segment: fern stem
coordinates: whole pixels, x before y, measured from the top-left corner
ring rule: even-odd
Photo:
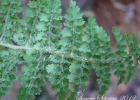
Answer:
[[[49,36],[48,35],[49,41],[49,48],[51,48],[51,31],[52,25],[50,25],[49,29],[48,32],[49,30],[48,34]],[[50,23],[52,23],[52,14],[51,16]]]
[[[55,54],[62,57],[63,56],[67,58],[71,58],[78,61],[82,61],[82,60],[86,62],[90,62],[94,63],[92,58],[85,58],[77,56],[76,56],[69,54],[65,53],[61,53],[58,51],[50,51],[50,48],[45,49],[47,48],[33,47],[23,46],[19,46],[10,44],[5,44],[7,43],[0,42],[0,46],[6,47],[9,48],[13,49],[17,50],[15,49],[28,50],[36,50],[41,52],[42,51],[53,54]]]
[[[1,42],[0,41],[0,45],[4,47],[15,49],[20,49],[27,50],[34,49],[36,48],[32,48],[25,46],[19,46],[8,44]]]
[[[66,95],[66,98],[63,100],[68,100],[69,96],[70,96],[72,92],[69,88],[69,90]]]
[[[96,62],[95,58],[93,61],[93,58],[85,58],[73,55],[65,53],[61,53],[58,51],[50,51],[51,48],[49,46],[46,50],[46,48],[35,47],[23,46],[14,45],[1,42],[0,41],[0,46],[13,49],[18,50],[35,50],[40,52],[44,52],[52,54],[55,54],[62,57],[62,56],[66,58],[71,58],[77,61],[90,62],[91,62],[93,65],[95,61]],[[116,62],[120,60],[122,60],[122,58],[121,57],[116,59],[114,56],[114,59],[111,60],[112,63]]]

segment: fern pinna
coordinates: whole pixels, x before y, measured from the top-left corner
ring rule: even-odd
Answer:
[[[64,16],[61,15],[61,0],[29,0],[27,8],[23,10],[21,7],[21,3],[20,0],[0,0],[0,98],[5,95],[14,80],[19,80],[22,85],[19,89],[18,100],[29,100],[35,97],[33,96],[41,93],[40,87],[44,85],[46,77],[52,85],[52,89],[56,91],[56,97],[60,100],[74,100],[74,99],[79,91],[83,92],[86,88],[89,73],[92,68],[96,70],[96,75],[100,78],[96,81],[98,81],[100,88],[98,95],[101,96],[105,94],[111,82],[110,78],[111,76],[110,70],[115,70],[114,75],[118,76],[117,86],[123,82],[127,83],[131,78],[136,70],[138,65],[139,55],[139,51],[138,42],[136,37],[134,33],[130,38],[126,32],[124,37],[120,34],[119,30],[115,28],[112,29],[112,33],[113,33],[116,39],[117,45],[117,51],[113,53],[110,46],[110,38],[103,29],[104,28],[98,26],[94,18],[91,16],[86,24],[83,19],[78,6],[76,6],[76,1],[70,0],[70,6],[67,12]],[[22,72],[22,75],[18,77],[16,75],[17,69],[16,64],[20,64],[24,62],[26,64],[21,68]],[[20,18],[16,15],[22,11],[25,17]],[[62,25],[61,21],[63,17],[65,21]],[[128,48],[128,52],[125,52],[126,48]]]

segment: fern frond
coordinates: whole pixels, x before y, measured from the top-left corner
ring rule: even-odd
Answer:
[[[59,20],[63,19],[62,18],[61,14],[60,16],[61,10],[60,8],[61,4],[59,0],[51,0],[43,1],[45,0],[42,0],[38,1],[29,1],[28,6],[30,7],[25,9],[24,13],[26,17],[25,18],[21,20],[21,25],[23,25],[25,29],[25,31],[23,31],[23,34],[29,34],[24,36],[28,36],[25,42],[24,42],[26,46],[30,45],[31,46],[33,45],[39,48],[45,47],[44,50],[48,50],[48,52],[51,52],[57,49],[58,47],[54,44],[58,41],[59,35],[58,28],[61,28],[61,24]],[[39,94],[41,90],[38,88],[44,84],[45,80],[44,81],[45,76],[47,76],[46,68],[48,61],[44,61],[46,62],[46,65],[43,64],[42,59],[45,58],[45,56],[49,56],[47,57],[46,57],[48,60],[50,54],[46,54],[42,55],[38,54],[37,56],[33,56],[35,55],[33,51],[33,50],[26,52],[26,55],[23,55],[24,61],[27,62],[27,66],[22,68],[23,72],[23,75],[19,78],[23,85],[19,90],[20,90],[20,95],[19,93],[18,98],[21,100],[25,99],[27,100],[31,98],[34,98],[34,95]],[[41,59],[37,60],[35,60],[39,58]],[[17,38],[17,41],[19,44],[18,40]],[[15,35],[16,36],[20,34]],[[37,52],[38,51],[34,52],[37,53]],[[28,84],[27,86],[25,85]],[[26,29],[27,27],[27,31]]]
[[[45,78],[47,78],[52,85],[52,90],[56,90],[56,97],[60,100],[73,100],[77,96],[79,92],[83,93],[86,88],[89,73],[92,68],[96,70],[96,75],[99,77],[98,82],[100,85],[100,89],[97,95],[101,96],[105,94],[108,88],[111,83],[110,76],[111,78],[110,70],[115,70],[114,74],[118,77],[116,87],[124,81],[127,84],[133,75],[137,68],[139,59],[140,59],[139,52],[138,42],[137,37],[133,34],[131,38],[125,33],[125,38],[121,35],[119,30],[115,28],[111,29],[114,35],[117,43],[117,51],[114,53],[112,52],[110,44],[110,38],[103,29],[104,28],[98,26],[94,18],[91,16],[86,24],[82,18],[83,14],[80,13],[80,8],[76,5],[76,1],[70,0],[70,6],[67,12],[64,16],[65,20],[62,28],[61,21],[63,17],[61,14],[61,0],[29,0],[27,8],[23,11],[24,17],[20,19],[16,14],[22,12],[21,6],[21,2],[18,0],[0,0],[0,98],[4,95],[15,79],[19,80],[22,85],[19,89],[18,100],[28,100],[34,98],[35,95],[40,94],[41,90],[40,87],[45,84]],[[16,77],[16,64],[24,63],[22,62],[26,63],[21,69],[23,74],[17,78]],[[128,46],[128,52],[125,52],[127,48]]]
[[[71,0],[70,1],[70,7],[67,11],[67,13],[64,17],[66,20],[64,24],[65,27],[64,30],[66,29],[67,30],[71,33],[71,36],[63,36],[66,34],[62,33],[62,37],[61,40],[65,39],[66,40],[71,41],[65,46],[62,45],[61,49],[66,48],[72,48],[67,51],[71,56],[81,56],[81,51],[84,51],[85,48],[83,47],[86,45],[81,44],[81,39],[83,32],[84,34],[83,26],[84,22],[82,18],[83,14],[80,13],[80,9],[77,5],[76,7],[76,2],[75,2]],[[79,88],[80,90],[80,86],[81,88],[85,82],[82,82],[86,80],[84,79],[86,76],[85,77],[83,70],[84,72],[84,66],[85,68],[84,63],[86,62],[79,61],[79,62],[72,60],[68,70],[69,70],[70,74],[68,76],[70,86],[69,86],[71,91],[75,93],[76,92],[77,92]],[[83,81],[82,79],[83,78]]]
[[[110,71],[111,67],[111,63],[114,57],[114,56],[111,49],[110,44],[110,38],[101,27],[96,26],[95,29],[94,37],[93,42],[94,43],[93,48],[93,53],[92,57],[94,58],[94,66],[93,64],[94,68],[93,66],[94,69],[95,67],[96,75],[100,78],[97,80],[100,85],[100,89],[98,93],[99,97],[100,96],[104,95],[108,88],[111,83],[110,78],[111,76]],[[107,51],[109,52],[104,52]]]
[[[136,69],[138,65],[139,56],[138,55],[138,42],[136,37],[134,33],[133,33],[131,38],[129,37],[127,33],[125,33],[125,40],[120,34],[119,30],[115,28],[113,28],[113,33],[116,39],[117,43],[117,47],[116,56],[117,60],[115,61],[113,65],[113,69],[115,69],[116,70],[114,74],[118,77],[118,80],[116,86],[117,88],[119,84],[121,84],[125,79],[125,83],[128,83],[130,79],[133,75],[136,70]],[[127,44],[128,46],[128,54],[126,51],[125,53],[126,47]],[[125,68],[126,66],[126,70]]]
[[[114,63],[112,68],[116,70],[115,71],[114,76],[115,74],[118,78],[118,80],[116,86],[117,88],[118,86],[118,85],[122,83],[125,77],[126,70],[125,72],[123,60],[125,57],[126,59],[128,55],[127,54],[125,51],[126,49],[126,40],[122,38],[124,37],[121,35],[119,30],[114,27],[112,30],[113,33],[116,39],[117,43],[116,49],[117,47],[116,55],[116,59],[117,59]]]
[[[51,83],[53,85],[52,88],[54,90],[57,92],[56,95],[56,97],[59,99],[57,100],[62,100],[66,97],[68,90],[69,83],[68,82],[67,75],[69,74],[68,67],[69,65],[67,61],[64,56],[60,57],[62,56],[57,56],[51,55],[49,58],[49,60],[54,64],[49,64],[47,67],[47,71],[49,75],[48,74],[48,79]]]
[[[16,75],[17,69],[15,64],[18,63],[18,60],[16,60],[18,55],[18,52],[15,52],[15,51],[11,49],[7,50],[4,48],[0,48],[0,64],[1,62],[0,67],[0,99],[5,94],[10,86],[12,86],[12,82],[16,79]]]
[[[6,43],[10,43],[13,44],[12,37],[17,31],[19,33],[21,30],[20,25],[18,23],[19,17],[15,14],[21,12],[21,6],[20,8],[21,2],[18,0],[1,0],[0,3],[0,42],[2,41]],[[18,60],[15,59],[18,59],[19,53],[18,51],[14,51],[13,49],[8,49],[4,47],[0,47],[0,98],[5,94],[10,86],[12,86],[12,82],[16,79],[16,70],[17,72],[16,65],[14,64],[18,63]]]
[[[133,75],[137,68],[138,64],[139,56],[138,51],[139,53],[138,44],[138,43],[136,35],[133,33],[132,32],[132,37],[130,38],[126,32],[125,37],[129,48],[128,51],[129,49],[129,54],[125,61],[126,67],[126,75],[125,84],[127,84],[128,83],[130,79]]]
[[[70,54],[70,56],[76,55],[78,56],[77,46],[79,46],[80,40],[80,36],[82,32],[82,26],[84,23],[83,19],[82,18],[82,14],[80,14],[79,10],[80,10],[76,5],[76,3],[72,1],[70,1],[70,7],[67,11],[68,15],[67,13],[64,17],[66,19],[64,23],[65,28],[61,31],[61,39],[59,43],[60,49],[58,52],[62,53],[62,56],[60,57],[52,55],[49,57],[51,57],[51,61],[55,63],[55,68],[59,70],[61,73],[59,76],[58,74],[57,77],[64,77],[60,79],[56,79],[55,83],[52,88],[56,90],[57,92],[56,96],[57,96],[59,100],[64,100],[62,99],[70,97],[69,96],[67,97],[67,93],[69,90],[69,88],[73,82],[69,79],[74,77],[70,74],[71,72],[71,70],[69,70],[69,66],[70,68],[72,64],[69,63],[72,61],[73,61],[73,59],[69,59],[65,58],[65,54],[64,56],[63,53],[68,54]],[[50,77],[54,78],[54,75],[56,76],[56,74],[53,74],[53,72],[52,71]],[[60,86],[60,84],[64,84]],[[79,84],[79,83],[80,82],[76,83]],[[57,67],[58,66],[60,67]]]
[[[44,61],[44,57],[42,51],[41,53],[35,52],[37,51],[31,52],[27,51],[26,54],[27,55],[23,57],[25,58],[23,58],[26,63],[27,61],[27,66],[22,66],[22,70],[23,74],[19,77],[19,79],[22,85],[19,90],[20,93],[19,93],[17,97],[18,97],[19,100],[28,100],[35,97],[33,96],[39,94],[40,94],[41,90],[40,91],[40,86],[43,86],[45,82],[45,79],[44,78],[46,77],[47,73],[45,70],[45,65],[46,63]],[[39,59],[36,59],[37,58]]]

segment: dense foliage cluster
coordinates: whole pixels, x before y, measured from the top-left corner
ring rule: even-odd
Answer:
[[[139,51],[137,38],[134,34],[130,38],[126,33],[123,37],[117,29],[113,27],[112,32],[116,38],[117,46],[116,45],[117,51],[113,54],[110,44],[110,38],[102,28],[98,26],[94,18],[92,17],[89,18],[87,23],[84,22],[79,8],[74,1],[70,0],[70,6],[66,13],[64,17],[61,14],[61,0],[29,0],[27,9],[22,10],[20,0],[0,0],[0,99],[6,93],[14,80],[19,80],[22,85],[19,89],[18,100],[28,100],[32,98],[41,92],[40,87],[44,85],[46,77],[52,85],[52,89],[56,91],[56,97],[60,100],[73,100],[79,90],[83,92],[86,88],[87,83],[89,74],[91,69],[94,68],[99,79],[97,80],[100,86],[99,94],[100,96],[106,93],[111,82],[110,78],[111,76],[110,70],[115,70],[114,75],[118,76],[117,86],[123,82],[127,83],[133,75],[138,65],[139,55]],[[22,66],[22,75],[18,77],[16,75],[17,69],[15,64],[20,64],[24,62],[26,65]],[[20,19],[17,14],[23,11],[24,17]],[[61,25],[61,21],[63,17],[66,21]],[[127,48],[129,52],[125,52]]]

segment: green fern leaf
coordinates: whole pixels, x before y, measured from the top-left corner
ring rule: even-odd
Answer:
[[[117,82],[116,87],[118,87],[118,85],[122,83],[125,77],[126,70],[125,72],[124,68],[124,64],[120,64],[123,63],[123,61],[122,63],[123,58],[127,57],[127,55],[125,51],[126,49],[126,42],[123,38],[118,29],[114,28],[113,27],[112,31],[116,39],[117,43],[117,47],[116,56],[117,56],[119,60],[116,61],[113,65],[114,67],[112,68],[116,70],[114,74],[118,77],[118,81]]]
[[[116,84],[116,88],[120,84],[125,80],[125,83],[128,83],[131,78],[136,70],[138,65],[138,62],[140,58],[139,53],[138,41],[136,36],[133,32],[132,37],[130,37],[125,33],[125,38],[121,35],[119,30],[115,28],[111,29],[114,35],[117,43],[117,51],[114,53],[112,52],[110,44],[110,38],[103,29],[104,28],[98,26],[94,18],[91,16],[86,24],[83,19],[83,14],[80,13],[80,8],[76,5],[76,1],[70,0],[70,6],[64,16],[65,20],[62,27],[61,21],[63,17],[61,14],[61,0],[29,0],[28,7],[24,9],[23,13],[25,17],[19,18],[17,14],[22,12],[21,4],[20,0],[0,0],[0,64],[0,99],[6,93],[14,80],[18,79],[22,85],[19,89],[19,93],[17,97],[18,100],[27,100],[32,99],[41,92],[40,87],[45,84],[45,77],[52,85],[52,90],[56,90],[56,96],[58,100],[73,100],[80,95],[83,94],[86,88],[88,80],[88,76],[92,68],[95,69],[96,75],[99,77],[97,81],[100,86],[100,89],[97,95],[101,96],[105,94],[111,82],[110,78],[111,76],[110,70],[112,69],[115,70],[114,75],[118,77],[118,80]],[[22,75],[16,78],[16,73],[17,71],[16,64],[22,64],[20,63],[25,63],[25,65],[21,67]],[[127,46],[128,48],[128,52],[125,52]]]

